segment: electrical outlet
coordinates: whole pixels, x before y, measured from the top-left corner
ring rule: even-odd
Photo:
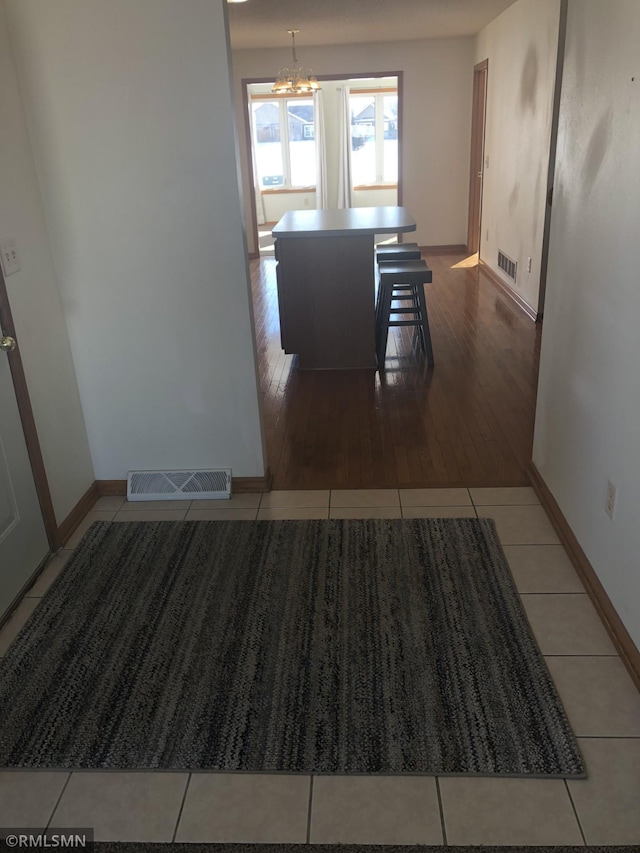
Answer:
[[[617,499],[617,488],[611,480],[608,479],[605,506],[605,510],[608,516],[613,520],[615,512]]]
[[[20,264],[14,239],[8,238],[0,241],[0,259],[5,277],[12,275],[20,270]]]
[[[304,205],[305,207],[309,207],[309,204],[310,202],[308,197],[305,197],[304,200]]]

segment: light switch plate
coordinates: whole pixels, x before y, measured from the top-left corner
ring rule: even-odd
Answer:
[[[7,277],[19,271],[20,269],[20,263],[17,251],[15,240],[8,238],[0,241],[0,259],[4,276]]]

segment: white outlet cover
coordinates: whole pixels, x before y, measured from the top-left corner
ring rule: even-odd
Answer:
[[[616,486],[610,479],[607,484],[607,490],[605,506],[605,510],[608,516],[613,520],[614,520],[618,495]]]
[[[0,241],[0,260],[2,265],[2,269],[5,277],[12,275],[20,270],[20,263],[17,251],[15,240],[8,238]]]

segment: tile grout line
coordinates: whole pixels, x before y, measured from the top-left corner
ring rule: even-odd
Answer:
[[[559,591],[557,592],[519,592],[520,596],[533,595],[544,595],[567,596],[571,595],[588,596],[588,593],[584,592],[563,592]]]
[[[175,841],[178,829],[186,801],[187,793],[189,789],[193,773],[189,773],[188,776],[180,806],[177,817],[176,822],[175,828],[172,835],[171,841],[172,845]]]
[[[607,736],[597,735],[581,735],[576,737],[580,740],[622,740],[626,741],[631,740],[640,740],[640,735],[611,735]]]
[[[439,783],[440,781],[438,776],[435,777],[436,790],[438,801],[441,825],[442,832],[443,838],[443,845],[448,846],[445,820],[443,802]]]
[[[585,658],[610,659],[608,658],[617,659],[621,657],[617,654],[599,654],[585,653],[581,654],[571,653],[554,653],[549,654],[543,654],[543,658],[554,658],[558,657],[575,658]]]
[[[308,808],[307,827],[306,840],[305,844],[310,844],[312,813],[313,788],[314,782],[314,778],[313,773],[310,777],[309,802]]]
[[[70,782],[72,776],[72,772],[68,772],[67,778],[57,799],[53,807],[52,811],[48,820],[45,827],[45,830],[49,828],[57,810],[60,804],[62,798]]]
[[[565,777],[564,781],[565,785],[569,798],[577,823],[579,830],[585,846],[588,846],[586,839],[579,817],[575,804],[572,797],[570,789],[568,783],[568,781]]]

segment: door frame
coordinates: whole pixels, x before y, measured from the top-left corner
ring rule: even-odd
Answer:
[[[8,360],[27,450],[48,542],[51,550],[56,551],[60,545],[58,528],[43,458],[20,351],[20,346],[11,311],[6,284],[2,270],[0,268],[0,325],[5,334],[16,339],[17,345],[13,351],[6,353]]]
[[[482,216],[483,182],[484,178],[484,152],[488,82],[488,70],[489,60],[486,59],[474,66],[472,113],[468,220],[467,251],[470,255],[476,253],[480,256]]]
[[[249,98],[248,89],[249,85],[257,83],[271,83],[275,80],[269,76],[265,78],[243,78],[241,81],[245,144],[246,148],[246,161],[249,179],[250,221],[250,230],[253,236],[254,251],[247,254],[250,259],[256,259],[260,256],[257,218],[256,213],[255,180],[253,169],[252,144],[252,134],[249,110]],[[345,73],[329,75],[317,75],[318,81],[327,81],[365,79],[372,79],[386,77],[393,77],[397,78],[398,120],[397,134],[398,144],[398,163],[397,202],[398,206],[402,206],[403,147],[402,143],[403,113],[403,71],[380,72],[380,71],[365,73]]]
[[[561,0],[559,31],[555,82],[548,169],[547,176],[547,189],[541,258],[541,267],[537,313],[537,321],[541,322],[543,318],[546,293],[553,194],[554,183],[561,96],[566,42],[567,18],[567,0]]]

